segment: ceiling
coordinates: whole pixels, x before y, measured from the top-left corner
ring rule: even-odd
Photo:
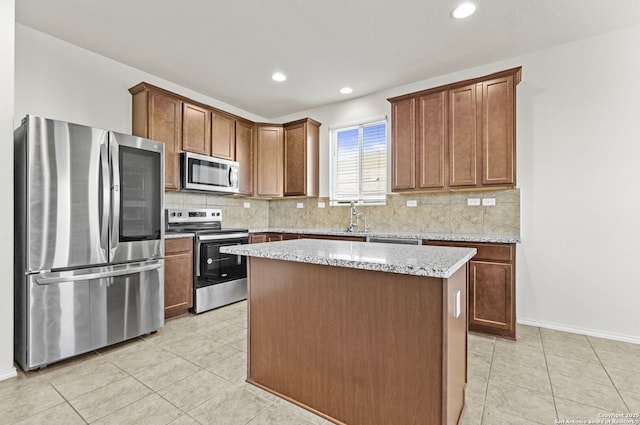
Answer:
[[[22,24],[265,118],[270,119],[339,101],[489,63],[640,23],[640,0],[477,0],[477,13],[464,21],[451,20],[450,11],[460,0],[65,0],[16,0],[16,21]],[[277,70],[289,76],[287,82],[275,83],[270,77]],[[349,96],[338,93],[345,85],[355,90]]]

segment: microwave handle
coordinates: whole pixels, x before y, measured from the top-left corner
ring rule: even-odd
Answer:
[[[230,166],[229,169],[228,177],[228,181],[229,187],[237,187],[238,185],[238,168],[234,166]]]

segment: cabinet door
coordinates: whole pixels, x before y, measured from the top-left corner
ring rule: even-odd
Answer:
[[[249,243],[253,244],[254,243],[262,243],[267,242],[267,234],[265,233],[251,233],[249,239]]]
[[[236,128],[235,133],[235,159],[239,164],[239,194],[251,196],[253,193],[253,143],[254,125],[251,123],[237,120],[235,124]]]
[[[508,334],[514,334],[514,316],[513,271],[511,264],[477,261],[470,261],[469,278],[469,330],[479,326],[481,331],[487,328],[501,330]]]
[[[416,147],[415,130],[416,102],[415,98],[411,98],[392,103],[392,191],[412,190],[416,188]]]
[[[515,88],[513,75],[508,77],[491,80],[482,83],[482,150],[483,154],[482,185],[515,185],[515,98],[514,94]]]
[[[447,135],[446,120],[447,112],[446,103],[447,97],[445,92],[418,97],[418,129],[417,146],[418,188],[426,189],[446,187],[446,155]]]
[[[178,190],[180,173],[179,168],[179,159],[182,122],[181,118],[182,102],[178,99],[167,96],[159,93],[149,92],[148,97],[147,133],[140,136],[163,142],[165,145],[165,189],[170,190]],[[138,110],[133,112],[137,114]]]
[[[165,239],[165,283],[164,281],[165,318],[167,318],[184,313],[193,306],[193,271],[192,238]]]
[[[255,176],[256,176],[256,195],[268,197],[281,197],[283,193],[283,148],[282,127],[276,126],[259,126],[257,132]]]
[[[478,182],[478,167],[479,163],[478,140],[478,122],[477,91],[481,88],[475,84],[449,91],[449,121],[448,125],[449,135],[449,186],[476,186]]]
[[[211,156],[222,158],[230,160],[235,160],[235,121],[233,117],[213,111],[212,116]]]
[[[306,182],[306,123],[300,123],[286,128],[284,128],[284,196],[306,195]]]
[[[204,108],[186,103],[183,104],[182,150],[209,156],[209,149],[211,137],[210,134],[210,112]]]
[[[275,233],[268,233],[266,236],[267,242],[280,241],[282,241],[283,240],[282,235],[283,234]]]

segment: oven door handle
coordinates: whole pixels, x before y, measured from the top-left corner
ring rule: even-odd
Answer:
[[[195,271],[196,277],[200,277],[201,273],[200,272],[201,267],[200,260],[201,254],[200,256],[201,248],[200,244],[199,243],[196,247],[195,251],[195,262],[194,260],[195,266]]]
[[[230,233],[228,234],[203,235],[198,236],[198,240],[201,241],[209,241],[229,239],[236,238],[248,238],[249,234],[247,233]]]

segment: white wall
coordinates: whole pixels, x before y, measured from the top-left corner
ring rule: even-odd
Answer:
[[[519,251],[518,296],[519,319],[552,327],[568,327],[580,332],[640,341],[640,274],[637,245],[640,235],[640,146],[637,123],[640,117],[640,56],[635,53],[640,42],[640,25],[533,54],[523,58],[523,78],[527,83],[519,93],[519,181],[522,188],[521,221],[523,244]]]
[[[321,196],[328,196],[329,144],[328,127],[380,115],[390,116],[390,106],[386,98],[523,65],[523,78],[517,89],[517,111],[518,185],[521,189],[521,242],[517,254],[517,316],[519,322],[545,326],[640,343],[640,271],[637,266],[639,253],[634,247],[640,237],[640,144],[636,122],[640,119],[640,56],[635,53],[640,42],[640,25],[520,57],[393,89],[348,101],[279,118],[275,121],[286,121],[309,116],[321,122]]]
[[[0,0],[0,61],[2,65],[0,69],[0,126],[0,179],[3,183],[0,187],[0,199],[3,199],[3,218],[5,225],[0,227],[0,381],[16,375],[16,371],[13,365],[13,226],[8,223],[13,223],[13,135],[14,85],[14,27],[15,5],[14,0]]]
[[[27,113],[131,134],[131,96],[128,89],[142,81],[150,83],[200,102],[216,107],[255,121],[265,121],[265,119],[214,99],[210,98],[149,74],[42,33],[20,24],[16,24],[16,39],[15,110],[14,127],[18,126]]]
[[[640,226],[637,218],[640,207],[637,185],[640,180],[640,145],[634,124],[640,116],[640,86],[635,82],[640,73],[640,57],[635,52],[640,42],[640,25],[550,49],[429,80],[274,120],[282,122],[307,115],[321,122],[321,195],[328,195],[328,126],[389,114],[388,97],[523,65],[523,80],[518,87],[518,182],[521,189],[521,234],[523,242],[518,247],[517,282],[518,321],[640,342],[640,273],[635,265],[637,256],[633,245],[640,237]],[[126,90],[142,79],[216,106],[215,102],[133,69],[21,26],[16,26],[16,121],[27,112],[124,131],[130,131],[130,97]],[[237,113],[251,119],[260,120],[245,113]]]

